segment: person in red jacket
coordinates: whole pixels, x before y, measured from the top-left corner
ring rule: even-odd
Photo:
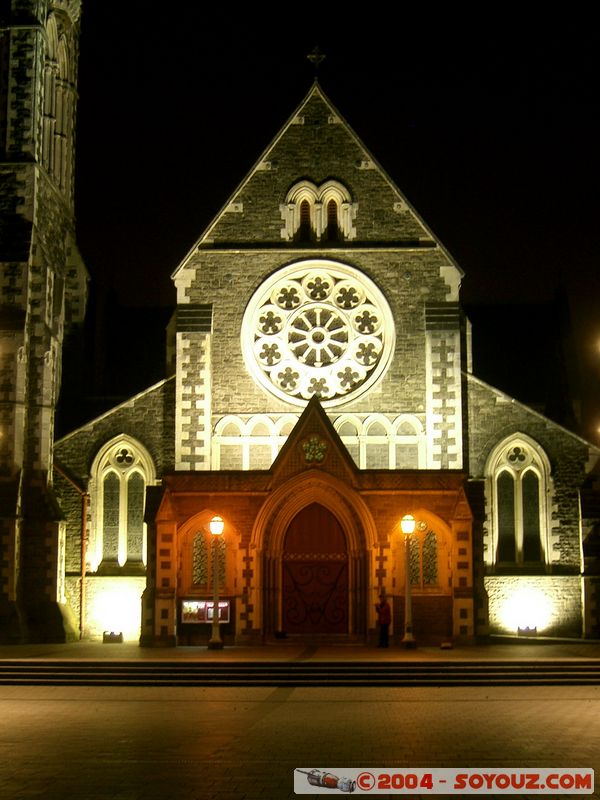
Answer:
[[[379,642],[378,647],[383,648],[387,648],[389,645],[389,629],[391,622],[391,608],[384,593],[382,593],[379,598],[380,602],[374,606],[377,612],[379,627]]]

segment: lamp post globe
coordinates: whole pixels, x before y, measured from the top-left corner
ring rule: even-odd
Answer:
[[[216,515],[210,520],[209,527],[212,538],[212,556],[213,560],[212,569],[213,595],[213,613],[211,635],[208,645],[208,649],[223,649],[223,643],[220,632],[219,619],[219,546],[218,537],[224,532],[224,521],[221,516]]]

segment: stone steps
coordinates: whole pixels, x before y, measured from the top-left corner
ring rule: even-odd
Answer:
[[[63,661],[13,660],[0,662],[0,685],[127,686],[214,686],[279,687],[336,686],[340,687],[445,686],[600,685],[600,665],[593,661],[461,662],[341,662],[252,662],[94,661]]]

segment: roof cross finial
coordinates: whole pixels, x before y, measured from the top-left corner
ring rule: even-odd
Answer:
[[[315,78],[317,75],[319,66],[326,57],[320,50],[318,46],[316,46],[311,53],[307,55],[307,59],[314,65],[315,71]]]

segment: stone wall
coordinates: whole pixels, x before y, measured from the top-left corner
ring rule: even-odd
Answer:
[[[580,637],[582,629],[582,595],[581,578],[577,576],[518,576],[489,576],[484,579],[489,603],[489,628],[491,634],[516,635],[520,627],[523,634],[562,637]]]
[[[578,437],[504,394],[469,375],[468,391],[469,470],[473,479],[484,479],[487,460],[494,447],[507,437],[518,432],[528,436],[539,444],[549,459],[551,469],[550,520],[551,551],[548,561],[559,566],[570,567],[578,572],[581,568],[580,519],[579,492],[586,475],[586,463],[589,457],[590,446]],[[489,532],[489,519],[484,529]]]
[[[59,464],[66,466],[74,479],[83,487],[87,487],[92,463],[100,447],[117,436],[124,433],[139,441],[148,451],[154,463],[157,475],[170,471],[174,468],[174,377],[157,384],[83,426],[59,440],[55,443],[55,456]]]
[[[92,464],[99,450],[105,443],[122,434],[132,437],[147,449],[153,461],[157,476],[174,468],[174,378],[160,383],[89,423],[58,441],[55,446],[54,488],[66,525],[65,557],[67,602],[75,615],[79,617],[82,544],[82,533],[89,541],[92,537],[92,501],[87,495]],[[140,596],[146,579],[125,576],[112,578],[103,591],[110,585],[114,588],[117,596],[133,581]],[[84,629],[84,635],[100,636],[102,632],[98,627],[98,622]],[[85,579],[88,593],[97,585],[89,573]],[[85,525],[82,520],[83,510],[87,508]],[[127,601],[130,607],[133,602],[129,592]],[[94,603],[91,595],[88,603]],[[86,603],[86,610],[92,607]]]

